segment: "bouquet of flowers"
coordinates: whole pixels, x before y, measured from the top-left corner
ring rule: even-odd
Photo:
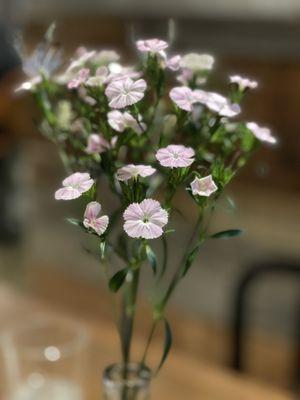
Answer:
[[[44,42],[24,62],[24,70],[29,79],[16,90],[30,90],[41,112],[40,131],[56,145],[68,175],[54,195],[56,200],[71,201],[83,196],[85,205],[80,218],[68,220],[87,234],[98,237],[102,263],[113,253],[120,257],[123,267],[116,272],[112,265],[108,269],[108,288],[115,293],[121,291],[123,296],[119,328],[124,369],[131,363],[130,352],[140,276],[144,268],[153,268],[155,286],[159,285],[170,266],[168,262],[168,238],[176,234],[172,226],[172,219],[177,210],[173,203],[174,196],[180,189],[187,192],[186,202],[195,208],[198,216],[186,249],[176,269],[167,275],[171,277],[154,302],[152,327],[140,365],[145,365],[151,340],[158,325],[162,323],[165,333],[164,349],[157,370],[163,365],[171,346],[171,329],[165,315],[166,307],[173,293],[189,271],[202,245],[206,240],[237,236],[242,231],[234,229],[213,233],[209,231],[209,223],[217,202],[225,188],[262,142],[276,143],[269,129],[239,119],[243,99],[250,90],[257,88],[257,82],[236,75],[229,78],[226,96],[205,90],[204,86],[209,81],[215,60],[211,55],[191,53],[184,55],[173,54],[168,43],[160,39],[138,40],[135,45],[138,56],[136,66],[121,65],[119,53],[107,50],[95,51],[80,47],[67,65],[62,64],[60,51],[53,45],[53,29],[47,32]],[[116,210],[103,210],[101,205],[104,181],[119,203]],[[154,240],[161,241],[161,254],[157,255],[153,247]]]

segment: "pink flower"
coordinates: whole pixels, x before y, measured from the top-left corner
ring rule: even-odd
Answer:
[[[201,178],[195,177],[195,178],[191,183],[192,194],[195,196],[197,195],[202,196],[208,197],[218,189],[218,188],[213,179],[211,175]]]
[[[268,143],[273,144],[277,143],[277,139],[273,136],[270,129],[265,127],[260,127],[259,125],[254,122],[248,122],[246,125],[247,127],[253,134],[256,138],[263,142],[267,142]]]
[[[142,99],[147,86],[145,80],[141,79],[134,81],[129,78],[124,79],[115,80],[110,83],[107,87],[105,93],[109,101],[110,107],[115,108],[122,108],[136,103]]]
[[[123,80],[127,78],[129,78],[133,80],[138,79],[141,77],[142,73],[139,71],[135,71],[133,67],[131,66],[122,66],[121,64],[117,63],[111,63],[108,65],[109,73],[110,71],[107,81],[109,83],[116,80]]]
[[[84,86],[80,86],[77,93],[79,98],[83,100],[86,103],[92,106],[94,106],[96,104],[96,100],[90,96],[88,96],[86,88]]]
[[[138,40],[136,43],[138,50],[145,53],[149,52],[154,53],[160,53],[165,50],[168,46],[168,43],[162,40],[156,39],[150,39],[148,40]]]
[[[207,92],[198,89],[194,91],[194,97],[195,101],[205,105],[212,111],[217,112],[220,116],[229,117],[233,117],[237,115],[241,112],[241,107],[237,104],[232,104],[228,99],[221,95],[217,93],[211,92]]]
[[[90,70],[86,68],[84,68],[80,70],[76,76],[76,77],[69,81],[67,85],[68,89],[73,89],[77,88],[88,80],[90,72]]]
[[[168,220],[168,215],[167,211],[163,209],[158,201],[151,199],[146,199],[139,203],[133,203],[128,206],[123,215],[125,221],[124,228],[125,232],[132,238],[137,238],[152,239],[160,237],[163,233],[163,227],[167,224]]]
[[[86,84],[88,86],[93,87],[97,87],[102,86],[106,83],[108,78],[109,72],[108,68],[106,66],[102,66],[98,68],[97,68],[95,76],[90,77],[87,81]]]
[[[194,75],[193,71],[189,69],[185,68],[183,69],[182,69],[181,73],[177,76],[177,80],[184,85],[188,85],[189,81],[191,81]]]
[[[180,55],[176,55],[170,58],[166,61],[166,67],[172,70],[173,71],[178,71],[180,69],[181,65],[181,57]]]
[[[108,141],[100,134],[90,134],[88,138],[88,141],[86,149],[85,148],[86,153],[91,154],[98,154],[102,153],[106,151],[110,148],[110,145]]]
[[[97,51],[88,51],[83,47],[79,47],[81,48],[78,48],[75,54],[76,54],[76,58],[75,59],[71,61],[71,63],[66,72],[68,73],[72,71],[77,70],[84,67],[85,64],[95,56],[96,52]]]
[[[229,77],[230,81],[230,83],[234,83],[238,85],[240,91],[245,91],[248,87],[249,89],[253,89],[257,88],[258,84],[258,82],[253,80],[247,79],[249,78],[244,78],[240,76],[236,75]]]
[[[169,95],[173,102],[180,108],[186,111],[192,111],[192,106],[195,101],[195,99],[194,92],[188,87],[185,86],[181,87],[176,87],[172,89],[171,90]]]
[[[116,176],[119,181],[126,181],[132,178],[135,179],[139,176],[144,177],[150,176],[156,172],[156,169],[146,165],[138,165],[130,164],[118,169],[117,172]]]
[[[162,148],[157,151],[156,156],[157,159],[162,166],[173,168],[183,167],[187,167],[191,165],[194,161],[194,157],[195,153],[193,149],[189,147],[186,147],[182,145],[170,145],[165,148]]]
[[[97,202],[90,202],[87,206],[84,215],[84,219],[83,224],[86,228],[94,230],[100,237],[106,230],[108,226],[109,220],[108,216],[104,215],[105,216],[98,217],[99,214],[101,210],[101,205]]]
[[[90,177],[89,173],[84,173],[76,172],[71,175],[65,179],[64,179],[62,183],[63,187],[55,192],[55,200],[71,200],[80,197],[83,193],[88,191],[94,184],[94,180]]]
[[[137,134],[139,134],[143,133],[146,129],[146,125],[142,122],[138,121],[128,112],[122,112],[117,110],[113,110],[115,111],[112,111],[107,114],[108,118],[108,124],[115,130],[119,132],[123,132],[125,129],[130,128],[134,130]]]

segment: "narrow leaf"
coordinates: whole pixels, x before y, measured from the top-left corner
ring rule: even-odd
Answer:
[[[121,287],[123,284],[126,278],[128,272],[128,268],[126,268],[119,271],[110,279],[109,283],[109,287],[111,291],[116,293]]]
[[[198,243],[191,251],[187,256],[186,260],[183,266],[180,276],[181,279],[186,275],[193,263],[196,256],[198,252],[199,246],[200,248],[200,243]]]
[[[100,242],[100,249],[101,259],[103,260],[105,258],[106,242],[105,240],[104,240]]]
[[[241,236],[239,235],[243,234],[243,230],[237,229],[230,229],[232,230],[221,231],[210,236],[210,238],[217,239],[222,238],[227,238]]]
[[[167,268],[168,260],[168,245],[167,240],[165,236],[166,235],[162,235],[162,246],[163,250],[162,261],[162,265],[160,273],[159,278],[162,278],[163,277],[165,272]]]
[[[147,244],[145,248],[146,252],[146,255],[149,262],[152,268],[154,275],[156,275],[157,269],[157,261],[156,256],[154,252],[151,247]]]
[[[167,320],[165,318],[162,320],[164,324],[164,330],[165,336],[164,343],[163,354],[159,364],[157,368],[156,373],[157,374],[162,367],[167,358],[169,353],[172,346],[172,335],[171,328]]]
[[[83,225],[81,221],[73,218],[66,218],[67,222],[68,222],[73,225],[81,227],[83,227]]]

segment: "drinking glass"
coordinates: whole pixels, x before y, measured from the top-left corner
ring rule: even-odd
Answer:
[[[4,369],[6,384],[6,400],[84,400],[83,390],[85,377],[86,350],[88,341],[88,334],[83,326],[70,320],[53,316],[47,316],[39,314],[25,319],[8,328],[1,336],[1,346],[4,364]]]

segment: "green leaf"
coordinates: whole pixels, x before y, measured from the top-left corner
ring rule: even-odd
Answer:
[[[72,218],[66,218],[66,221],[73,225],[78,226],[82,228],[83,226],[83,225],[82,221]]]
[[[162,367],[167,358],[169,353],[172,346],[172,335],[171,328],[167,320],[165,318],[162,320],[164,324],[164,328],[165,338],[164,343],[163,354],[159,364],[155,373],[156,375]]]
[[[54,39],[54,35],[56,28],[56,22],[52,22],[50,26],[48,28],[44,36],[47,43],[52,43]]]
[[[147,244],[145,247],[146,253],[147,258],[152,268],[154,275],[156,275],[157,269],[157,261],[156,256],[154,252],[151,247]]]
[[[187,273],[192,265],[197,254],[200,246],[200,243],[198,243],[191,251],[187,256],[186,260],[184,264],[180,275],[180,279],[182,279]]]
[[[175,229],[169,229],[165,231],[164,234],[165,235],[170,234],[175,232]]]
[[[239,229],[230,229],[232,230],[221,231],[210,236],[210,238],[217,239],[221,238],[221,239],[225,238],[236,237],[242,235],[244,231]]]
[[[168,245],[167,240],[165,235],[162,235],[161,238],[162,242],[162,246],[163,254],[161,272],[160,270],[159,278],[161,278],[163,277],[165,272],[167,268],[168,260]]]
[[[109,283],[109,287],[111,291],[116,293],[121,287],[123,284],[126,278],[128,272],[128,268],[126,268],[119,271],[110,279]]]
[[[106,242],[105,240],[104,240],[100,242],[100,249],[101,259],[103,260],[105,258]]]

